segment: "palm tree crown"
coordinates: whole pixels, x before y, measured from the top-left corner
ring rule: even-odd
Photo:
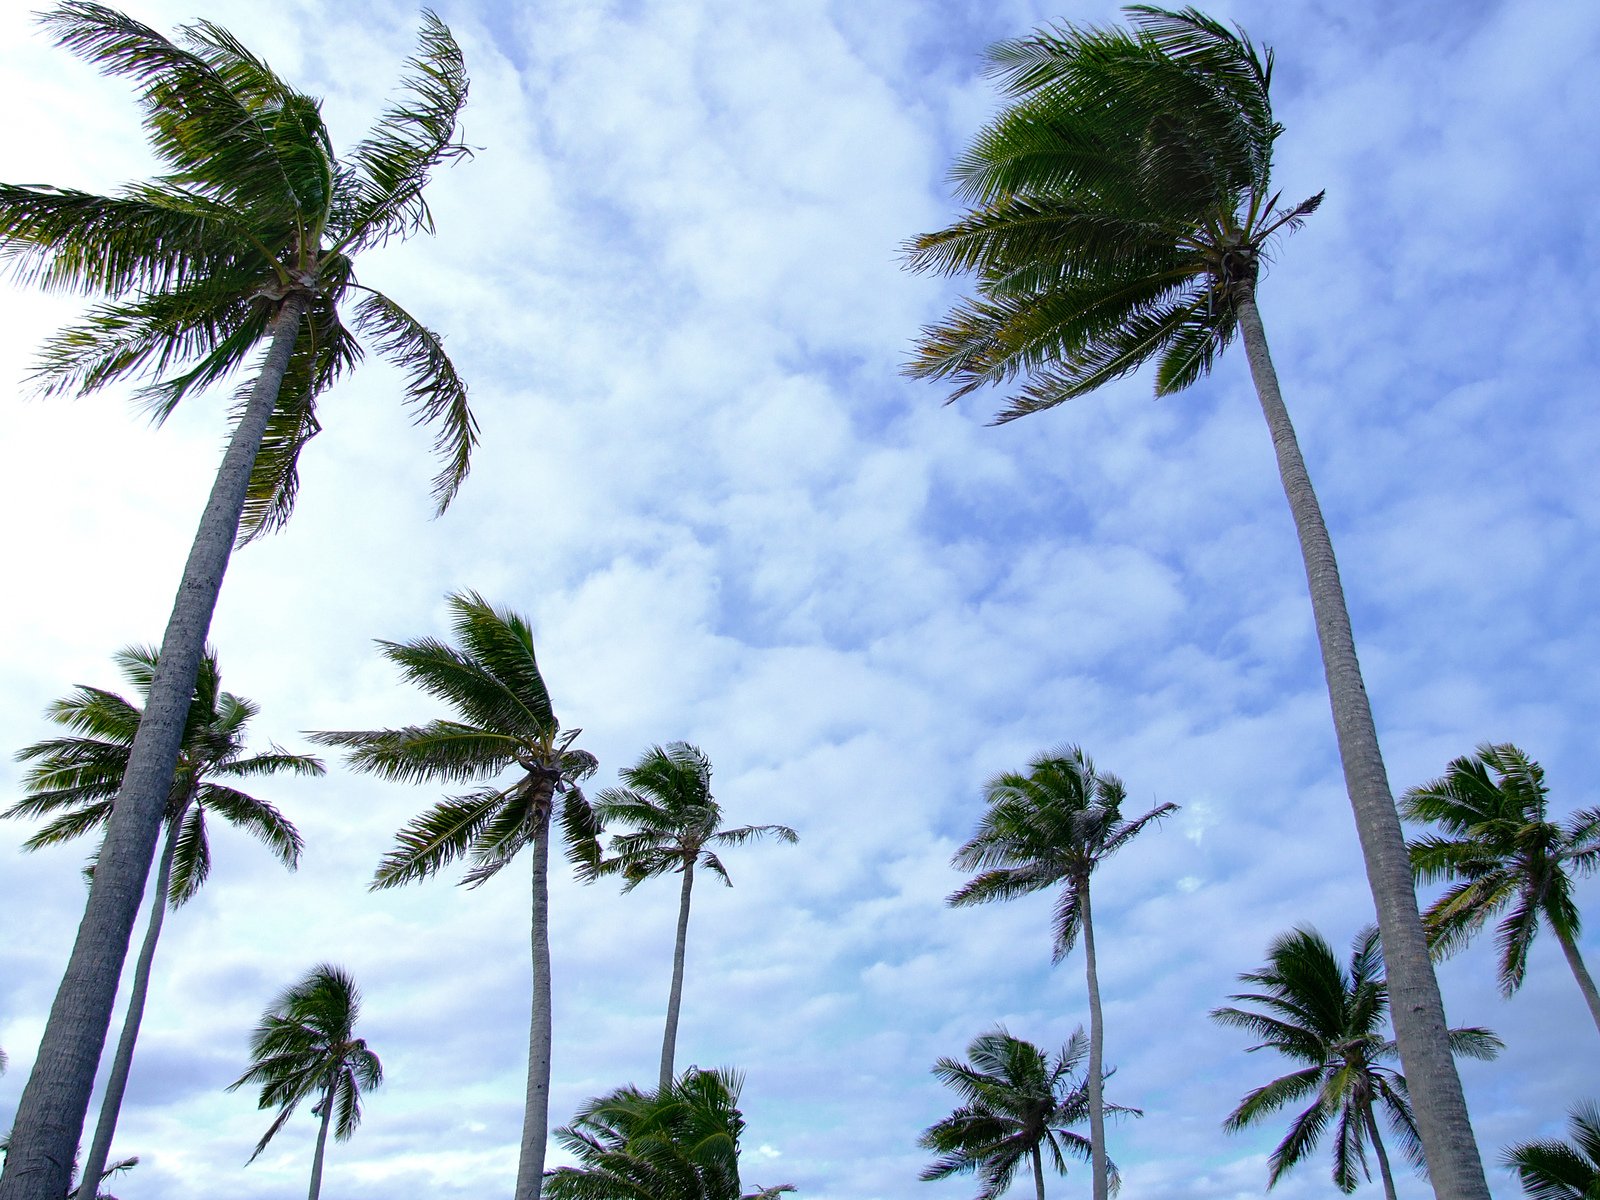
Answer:
[[[1441,829],[1408,843],[1412,865],[1419,882],[1454,881],[1428,909],[1424,918],[1437,953],[1449,953],[1459,948],[1493,916],[1511,907],[1495,933],[1500,955],[1497,974],[1504,995],[1515,993],[1525,978],[1528,952],[1542,918],[1557,938],[1600,1027],[1600,998],[1578,951],[1582,920],[1572,894],[1571,876],[1591,874],[1600,866],[1600,808],[1580,809],[1559,825],[1546,817],[1548,792],[1542,767],[1513,744],[1484,744],[1473,756],[1454,759],[1443,777],[1407,791],[1402,799],[1404,816]]]
[[[1066,1174],[1068,1155],[1088,1162],[1091,1156],[1091,1141],[1067,1127],[1088,1118],[1088,1091],[1081,1073],[1088,1043],[1080,1028],[1053,1058],[1038,1047],[998,1027],[969,1043],[966,1062],[941,1057],[932,1069],[935,1076],[958,1093],[962,1106],[921,1133],[918,1144],[940,1156],[919,1175],[922,1180],[939,1180],[956,1174],[975,1173],[981,1178],[977,1200],[995,1200],[1009,1188],[1021,1163],[1030,1161],[1034,1171],[1037,1197],[1043,1199],[1043,1162],[1046,1151],[1057,1173]],[[1112,1105],[1110,1111],[1137,1114],[1138,1110]],[[1116,1168],[1111,1166],[1112,1187],[1116,1186]]]
[[[1502,1165],[1516,1172],[1525,1194],[1532,1200],[1591,1200],[1600,1195],[1600,1107],[1591,1100],[1574,1106],[1569,1113],[1570,1142],[1554,1139],[1528,1141],[1508,1147],[1501,1156]]]
[[[1224,1025],[1241,1028],[1262,1039],[1249,1050],[1272,1049],[1303,1066],[1250,1092],[1224,1122],[1225,1129],[1238,1131],[1297,1101],[1310,1100],[1270,1157],[1269,1188],[1314,1150],[1335,1121],[1332,1180],[1343,1193],[1355,1190],[1359,1175],[1371,1179],[1366,1146],[1374,1148],[1386,1194],[1393,1200],[1393,1182],[1375,1114],[1380,1112],[1408,1161],[1419,1170],[1426,1169],[1404,1076],[1385,1064],[1398,1058],[1395,1042],[1385,1037],[1389,1002],[1377,929],[1371,926],[1357,934],[1347,966],[1339,964],[1330,945],[1314,929],[1300,928],[1278,938],[1269,946],[1267,966],[1238,977],[1259,990],[1230,997],[1253,1008],[1221,1007],[1210,1016]],[[1450,1030],[1452,1051],[1477,1058],[1492,1059],[1503,1045],[1492,1033],[1477,1027]]]

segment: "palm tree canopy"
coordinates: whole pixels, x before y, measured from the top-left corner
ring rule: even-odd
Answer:
[[[442,464],[433,492],[441,512],[463,482],[477,435],[465,388],[438,337],[388,297],[358,283],[352,257],[389,239],[433,228],[422,192],[433,169],[469,153],[454,132],[468,90],[462,55],[447,27],[428,11],[398,99],[349,153],[337,157],[316,100],[295,90],[225,30],[205,20],[181,28],[175,42],[120,12],[86,0],[66,0],[39,18],[60,44],[107,74],[127,77],[137,88],[147,136],[166,172],[106,196],[50,186],[0,185],[0,253],[17,278],[53,290],[105,296],[83,320],[51,337],[42,350],[34,381],[45,393],[86,393],[127,376],[148,379],[139,394],[159,422],[188,395],[237,372],[250,361],[286,296],[303,295],[310,305],[252,478],[242,527],[247,538],[283,524],[295,501],[299,449],[319,430],[316,400],[364,356],[362,341],[405,373],[405,396],[419,423],[431,425]]]
[[[545,1195],[558,1200],[740,1200],[739,1143],[746,1122],[737,1105],[743,1077],[735,1071],[690,1069],[664,1089],[649,1092],[630,1085],[587,1103],[570,1124],[554,1131],[556,1140],[579,1164],[545,1173]],[[759,1189],[743,1200],[772,1196],[794,1189],[787,1184]]]
[[[427,878],[465,855],[471,864],[462,881],[474,887],[496,874],[542,829],[554,793],[563,795],[561,816],[572,861],[589,870],[598,859],[598,826],[578,784],[597,769],[593,755],[572,746],[581,729],[562,731],[536,660],[531,628],[523,617],[494,607],[473,591],[448,596],[456,645],[430,637],[404,643],[380,642],[384,655],[399,666],[405,678],[454,709],[458,717],[393,729],[321,732],[310,735],[317,743],[345,748],[351,767],[399,782],[468,782],[492,778],[515,766],[522,774],[506,786],[487,785],[447,799],[417,817],[397,835],[397,845],[381,863],[371,886],[381,889]]]
[[[1098,864],[1121,849],[1149,824],[1177,811],[1178,805],[1167,802],[1132,820],[1120,813],[1126,790],[1117,776],[1099,772],[1079,747],[1065,747],[1034,758],[1027,773],[1007,772],[996,777],[985,786],[986,810],[973,836],[956,851],[951,864],[960,870],[980,872],[947,899],[953,907],[1013,898],[1065,883],[1054,913],[1054,959],[1058,962],[1072,950],[1082,925],[1082,887]]]
[[[227,1088],[231,1091],[247,1085],[260,1087],[259,1108],[279,1107],[278,1115],[258,1143],[250,1160],[258,1156],[290,1117],[301,1100],[320,1093],[319,1105],[333,1104],[332,1126],[338,1140],[348,1140],[361,1121],[361,1093],[379,1087],[383,1081],[381,1061],[354,1032],[360,1015],[360,994],[352,976],[337,966],[322,963],[274,999],[250,1038],[251,1067]]]
[[[1424,918],[1437,953],[1456,951],[1493,916],[1510,906],[1511,911],[1497,928],[1500,986],[1507,996],[1524,980],[1528,952],[1541,917],[1558,933],[1575,943],[1581,931],[1580,913],[1572,896],[1571,877],[1592,873],[1600,863],[1600,808],[1581,809],[1559,824],[1547,818],[1548,791],[1542,767],[1513,744],[1483,744],[1473,756],[1454,759],[1443,777],[1406,792],[1401,803],[1404,817],[1442,829],[1408,843],[1414,873],[1420,882],[1454,881],[1428,909]]]
[[[1248,1050],[1273,1049],[1301,1067],[1250,1092],[1224,1121],[1224,1129],[1238,1131],[1291,1104],[1310,1099],[1270,1158],[1269,1189],[1291,1168],[1311,1154],[1331,1125],[1335,1125],[1333,1181],[1346,1194],[1358,1186],[1358,1176],[1367,1177],[1368,1112],[1380,1110],[1406,1158],[1420,1171],[1425,1167],[1404,1076],[1387,1065],[1399,1056],[1394,1040],[1386,1037],[1389,1002],[1377,929],[1369,926],[1357,934],[1347,965],[1338,962],[1330,945],[1315,929],[1299,928],[1272,941],[1266,966],[1238,977],[1257,989],[1229,997],[1253,1008],[1219,1007],[1210,1015],[1221,1024],[1245,1030],[1260,1040]],[[1449,1030],[1453,1053],[1491,1060],[1504,1045],[1493,1033],[1478,1027]]]
[[[1206,373],[1237,331],[1237,301],[1252,290],[1273,238],[1317,208],[1321,194],[1286,210],[1271,189],[1271,150],[1280,131],[1270,107],[1271,51],[1258,52],[1247,36],[1189,8],[1176,12],[1138,4],[1128,9],[1132,30],[1059,25],[995,45],[988,53],[987,71],[1014,102],[982,131],[951,171],[960,197],[973,206],[955,225],[908,242],[905,258],[912,269],[975,276],[976,296],[962,301],[940,324],[926,326],[907,373],[955,382],[952,400],[983,386],[1027,378],[995,420],[1005,422],[1091,391],[1155,359],[1157,394],[1179,391]]]
[[[1053,1058],[1042,1049],[998,1027],[969,1043],[966,1062],[941,1057],[933,1068],[933,1074],[958,1094],[961,1107],[922,1132],[918,1145],[939,1155],[920,1175],[925,1182],[973,1172],[981,1177],[977,1200],[994,1200],[1008,1189],[1019,1166],[1036,1152],[1047,1155],[1058,1173],[1066,1174],[1068,1155],[1088,1162],[1091,1156],[1090,1141],[1067,1127],[1088,1118],[1088,1090],[1081,1070],[1088,1042],[1080,1028]],[[1139,1110],[1109,1104],[1107,1112],[1139,1115]],[[1115,1182],[1116,1167],[1109,1168]]]
[[[1502,1153],[1501,1164],[1516,1172],[1525,1194],[1532,1200],[1593,1200],[1600,1195],[1600,1107],[1591,1100],[1574,1106],[1569,1113],[1570,1140],[1536,1140],[1510,1146]]]
[[[296,868],[304,845],[296,828],[273,805],[223,782],[289,773],[315,777],[326,773],[323,763],[313,756],[293,754],[275,745],[265,754],[246,754],[245,730],[259,708],[250,700],[222,690],[216,651],[208,649],[203,657],[185,727],[165,820],[180,823],[168,903],[175,909],[196,895],[212,867],[205,819],[210,812],[259,839],[290,869]],[[80,685],[72,694],[50,704],[48,718],[67,729],[69,735],[37,741],[17,752],[17,760],[31,764],[23,778],[25,797],[0,813],[0,818],[46,817],[50,820],[22,844],[30,850],[61,843],[105,828],[125,772],[143,709],[122,696],[103,689]],[[132,646],[120,650],[114,659],[141,699],[147,698],[158,656],[152,647]]]
[[[731,879],[715,847],[741,845],[770,835],[790,844],[799,840],[794,828],[774,824],[721,828],[722,810],[711,792],[711,765],[701,749],[680,741],[663,746],[652,747],[637,763],[618,773],[624,787],[604,788],[595,798],[594,811],[601,825],[626,824],[633,829],[611,837],[611,858],[599,864],[598,873],[621,873],[626,892],[645,879],[683,870],[688,863],[705,868],[731,887]]]

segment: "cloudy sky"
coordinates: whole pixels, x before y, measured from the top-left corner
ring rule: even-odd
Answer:
[[[706,750],[730,820],[793,824],[802,841],[729,854],[734,889],[701,888],[694,916],[680,1062],[745,1069],[746,1183],[792,1182],[811,1200],[963,1200],[971,1182],[919,1183],[918,1133],[952,1106],[927,1068],[996,1024],[1057,1046],[1086,1018],[1081,956],[1049,966],[1048,899],[951,912],[951,852],[972,830],[984,781],[1048,748],[1075,742],[1127,783],[1131,807],[1183,806],[1095,877],[1112,1098],[1147,1114],[1115,1128],[1112,1151],[1139,1200],[1259,1196],[1281,1123],[1230,1138],[1219,1122],[1247,1090],[1286,1069],[1206,1019],[1279,932],[1310,922],[1342,949],[1372,914],[1334,747],[1298,550],[1241,355],[1187,394],[1155,403],[1143,377],[1003,429],[986,428],[996,396],[946,407],[938,390],[898,375],[918,326],[943,314],[959,285],[902,272],[896,247],[954,215],[945,169],[996,103],[977,67],[983,46],[1052,19],[1114,20],[1099,0],[1064,10],[1032,0],[441,1],[473,76],[464,134],[478,152],[432,187],[439,234],[370,255],[361,272],[446,335],[484,431],[471,480],[448,515],[429,519],[427,439],[407,424],[395,375],[374,362],[325,401],[290,528],[235,558],[213,628],[226,686],[261,703],[256,738],[308,750],[300,730],[380,727],[436,714],[375,653],[372,641],[444,633],[446,592],[470,587],[529,616],[559,713],[601,760],[600,785],[655,743],[685,738]],[[1594,801],[1600,617],[1596,285],[1600,6],[1533,0],[1237,0],[1212,7],[1278,50],[1279,182],[1291,201],[1326,188],[1328,202],[1280,252],[1261,299],[1284,385],[1341,559],[1362,659],[1396,791],[1431,778],[1482,740],[1514,740],[1547,766],[1557,813]],[[244,1069],[247,1034],[270,997],[320,960],[344,964],[365,989],[364,1030],[387,1070],[356,1139],[329,1151],[329,1197],[486,1197],[509,1192],[520,1124],[528,987],[526,874],[514,868],[472,893],[444,879],[375,896],[365,885],[394,831],[438,793],[368,780],[333,764],[325,780],[261,784],[307,836],[296,876],[231,830],[215,831],[213,881],[167,924],[117,1147],[143,1161],[118,1189],[124,1200],[288,1196],[304,1186],[315,1123],[303,1114],[246,1170],[269,1116],[224,1086]],[[158,636],[224,433],[223,404],[201,398],[156,431],[118,394],[40,401],[25,388],[32,348],[80,305],[0,283],[0,556],[8,566],[0,676],[0,803],[18,794],[12,751],[51,732],[42,710],[78,682],[120,687],[110,655]],[[557,1001],[553,1116],[655,1069],[676,889],[664,880],[625,896],[559,878],[551,902]],[[1567,1105],[1592,1093],[1600,1044],[1548,934],[1516,999],[1497,997],[1489,945],[1475,946],[1441,970],[1451,1022],[1493,1026],[1508,1044],[1501,1063],[1462,1068],[1485,1157],[1512,1140],[1558,1132]],[[376,115],[414,40],[418,14],[404,2],[129,0],[131,13],[165,30],[201,14],[227,26],[324,105],[336,141],[349,145]],[[5,180],[107,189],[149,171],[128,89],[49,46],[17,4],[0,11]],[[17,822],[0,829],[6,920],[0,940],[0,1127],[10,1121],[82,907],[81,846],[23,855]],[[1328,1192],[1322,1154],[1277,1188],[1289,1200]],[[1587,882],[1588,955],[1600,959],[1600,887]],[[1082,1167],[1055,1194],[1088,1193]],[[1498,1197],[1518,1190],[1491,1164]]]

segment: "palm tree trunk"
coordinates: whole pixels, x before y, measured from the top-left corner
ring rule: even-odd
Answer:
[[[1033,1170],[1036,1189],[1036,1200],[1045,1200],[1044,1177],[1041,1147],[1036,1145],[1031,1152]]]
[[[531,922],[532,996],[524,1122],[514,1200],[540,1200],[547,1137],[552,1034],[552,992],[548,916],[548,873],[550,818],[554,782],[548,778],[535,784],[543,794],[536,802],[541,813],[533,840]]]
[[[326,1143],[334,1104],[334,1093],[337,1075],[330,1080],[324,1093],[319,1131],[314,1152],[308,1200],[318,1200],[321,1184]]]
[[[250,475],[310,298],[293,292],[273,320],[268,354],[219,468],[185,567],[161,648],[160,657],[105,838],[74,947],[43,1032],[36,1061],[18,1104],[7,1167],[0,1179],[0,1200],[57,1200],[71,1189],[71,1172],[128,947],[150,869],[202,654],[223,575],[236,539]]]
[[[1597,1027],[1600,1028],[1600,994],[1582,958],[1577,945],[1570,932],[1551,926],[1582,993]]]
[[[1087,1071],[1087,1081],[1094,1200],[1108,1200],[1109,1188],[1103,1100],[1103,1037],[1102,1016],[1091,908],[1089,880],[1087,875],[1075,879],[1082,923],[1089,1011],[1089,1061]]]
[[[1370,1103],[1366,1109],[1364,1116],[1368,1132],[1372,1142],[1379,1167],[1381,1180],[1387,1200],[1397,1200],[1395,1188],[1389,1162]]]
[[[151,968],[167,905],[172,867],[184,817],[190,804],[187,799],[171,821],[158,867],[156,886],[146,932],[136,964],[131,993],[111,1072],[107,1082],[92,1143],[82,1168],[77,1200],[96,1200],[100,1176],[105,1167],[124,1095],[147,996]]]
[[[1327,529],[1282,399],[1252,289],[1238,300],[1239,319],[1253,380],[1274,444],[1282,482],[1299,534],[1345,779],[1378,918],[1388,980],[1393,1024],[1435,1193],[1442,1200],[1489,1200],[1489,1193],[1449,1044],[1443,1005],[1422,928],[1407,851],[1377,739],[1373,717],[1358,664],[1344,594]]]
[[[690,911],[694,861],[692,857],[686,859],[684,863],[673,965],[673,970],[660,1066],[659,1090],[664,1096],[673,1081],[675,1046],[679,1021],[685,964],[686,940]]]

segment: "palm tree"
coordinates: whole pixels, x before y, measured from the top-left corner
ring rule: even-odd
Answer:
[[[320,1190],[326,1139],[331,1125],[337,1140],[347,1141],[361,1122],[361,1094],[382,1085],[382,1062],[354,1032],[360,1009],[360,994],[353,977],[340,967],[322,963],[273,1000],[250,1038],[251,1067],[227,1088],[231,1091],[247,1085],[260,1085],[259,1109],[278,1107],[278,1113],[249,1159],[252,1163],[285,1124],[301,1101],[315,1094],[318,1098],[311,1112],[320,1118],[308,1199],[317,1200]]]
[[[1507,1148],[1501,1156],[1501,1164],[1517,1172],[1525,1194],[1533,1200],[1591,1200],[1600,1195],[1600,1108],[1591,1101],[1575,1105],[1569,1112],[1570,1142],[1552,1139],[1519,1143]]]
[[[1407,1074],[1414,1081],[1420,1133],[1439,1192],[1456,1200],[1488,1200],[1489,1194],[1448,1042],[1443,1006],[1420,920],[1400,827],[1358,661],[1332,545],[1271,362],[1256,296],[1259,273],[1276,237],[1297,227],[1320,204],[1321,194],[1286,208],[1271,183],[1272,146],[1281,132],[1270,107],[1272,53],[1190,7],[1177,12],[1137,4],[1131,30],[1060,26],[991,47],[988,68],[1014,103],[983,130],[953,168],[954,180],[970,211],[952,227],[914,239],[905,249],[912,269],[976,274],[977,297],[961,302],[943,322],[926,327],[908,373],[956,382],[955,399],[988,384],[1027,379],[996,419],[1003,422],[1061,404],[1155,360],[1157,395],[1175,393],[1204,376],[1236,333],[1241,335],[1302,549],[1341,759],[1395,993],[1396,1029]]]
[[[62,47],[135,84],[150,140],[167,173],[107,197],[56,187],[0,185],[0,250],[22,278],[53,289],[103,295],[105,300],[45,344],[35,380],[45,392],[89,392],[129,376],[150,379],[140,392],[158,421],[187,397],[247,368],[263,346],[255,381],[236,393],[233,430],[179,585],[154,678],[79,933],[19,1106],[11,1167],[0,1182],[0,1200],[41,1200],[60,1192],[85,1114],[128,943],[154,853],[212,614],[234,542],[282,525],[296,499],[298,450],[319,430],[315,401],[363,356],[357,336],[404,372],[406,399],[420,421],[434,426],[444,467],[433,483],[438,507],[448,505],[466,473],[476,433],[465,390],[438,337],[391,299],[356,282],[354,255],[432,226],[422,192],[432,170],[467,153],[454,131],[468,88],[460,50],[444,24],[428,13],[400,98],[345,157],[336,159],[315,99],[295,90],[225,30],[206,21],[186,26],[175,42],[116,11],[85,0],[66,0],[40,18]]]
[[[596,798],[594,812],[602,825],[625,821],[634,828],[611,838],[611,858],[599,864],[598,874],[621,874],[625,893],[644,880],[675,871],[682,875],[672,977],[659,1072],[659,1090],[665,1093],[674,1079],[673,1064],[682,995],[686,940],[695,867],[702,867],[732,887],[726,868],[713,847],[741,845],[770,835],[792,844],[799,838],[794,829],[777,824],[721,829],[722,812],[711,792],[711,765],[703,753],[692,745],[678,741],[666,747],[654,746],[633,766],[619,773],[624,787],[603,789]]]
[[[118,1200],[118,1197],[103,1190],[107,1181],[117,1175],[126,1173],[139,1164],[139,1158],[135,1156],[113,1162],[103,1170],[99,1178],[99,1186],[93,1190],[92,1200]],[[62,1193],[63,1200],[71,1200],[80,1190],[79,1176],[75,1161],[70,1176],[69,1190]],[[0,1166],[9,1157],[10,1134],[0,1135]]]
[[[558,1143],[578,1160],[578,1166],[557,1168],[547,1175],[547,1194],[551,1200],[764,1200],[795,1189],[786,1183],[741,1194],[738,1144],[746,1122],[737,1105],[743,1077],[735,1071],[690,1069],[666,1087],[648,1092],[629,1086],[588,1102],[570,1124],[554,1131]]]
[[[533,990],[526,1103],[515,1200],[538,1200],[547,1133],[551,1045],[551,984],[548,920],[549,833],[556,795],[563,796],[561,816],[570,858],[588,873],[598,864],[597,824],[577,783],[595,771],[595,757],[572,746],[581,730],[561,730],[536,661],[531,629],[522,617],[494,608],[474,592],[449,596],[457,647],[429,637],[406,643],[380,642],[383,652],[411,682],[454,708],[462,720],[441,719],[397,729],[317,733],[312,740],[347,749],[351,767],[402,782],[492,780],[513,766],[519,772],[508,784],[487,784],[433,806],[397,833],[397,845],[379,865],[371,887],[381,889],[426,879],[462,856],[471,860],[462,882],[474,888],[498,873],[525,847],[532,846],[532,932]]]
[[[963,1173],[977,1173],[982,1181],[976,1200],[995,1200],[1009,1188],[1018,1168],[1025,1159],[1031,1162],[1037,1200],[1044,1200],[1044,1155],[1047,1148],[1056,1172],[1066,1174],[1068,1154],[1083,1160],[1092,1160],[1092,1142],[1066,1127],[1084,1120],[1088,1110],[1088,1088],[1078,1073],[1088,1048],[1081,1026],[1053,1059],[1038,1047],[998,1027],[969,1043],[966,1063],[946,1057],[938,1059],[932,1073],[959,1094],[961,1107],[923,1132],[917,1144],[940,1155],[919,1177],[927,1182]],[[1116,1167],[1108,1166],[1113,1191],[1119,1184]],[[1138,1114],[1138,1110],[1112,1105],[1111,1112]]]
[[[266,754],[246,755],[245,731],[259,708],[250,700],[222,690],[216,652],[208,650],[201,663],[164,819],[167,832],[156,871],[156,889],[116,1053],[103,1096],[99,1119],[84,1168],[81,1200],[94,1200],[90,1181],[99,1180],[109,1154],[146,1001],[151,968],[166,908],[176,909],[194,897],[210,873],[211,860],[205,817],[210,812],[258,838],[291,870],[297,866],[303,845],[295,826],[271,804],[219,781],[267,777],[288,772],[320,777],[324,765],[315,757],[291,754],[275,746]],[[82,685],[73,694],[50,705],[48,716],[71,733],[31,744],[16,755],[20,761],[33,763],[22,781],[27,797],[0,813],[0,818],[53,817],[22,845],[29,850],[58,844],[107,827],[141,717],[141,708],[118,694]],[[147,697],[157,666],[156,652],[149,647],[129,646],[114,656],[123,674],[141,697]]]
[[[1405,1076],[1382,1064],[1397,1057],[1395,1042],[1384,1038],[1389,1002],[1377,929],[1370,926],[1357,934],[1347,968],[1338,963],[1331,947],[1314,929],[1300,928],[1273,941],[1265,968],[1238,976],[1262,990],[1229,997],[1264,1011],[1223,1006],[1210,1014],[1222,1024],[1245,1029],[1262,1040],[1249,1050],[1273,1049],[1304,1066],[1249,1093],[1224,1122],[1224,1128],[1236,1132],[1296,1101],[1311,1099],[1270,1157],[1269,1190],[1289,1170],[1314,1151],[1330,1123],[1338,1119],[1333,1148],[1333,1183],[1346,1194],[1356,1189],[1359,1174],[1370,1179],[1365,1147],[1371,1142],[1387,1200],[1396,1196],[1389,1160],[1375,1115],[1380,1110],[1406,1158],[1419,1170],[1426,1169]],[[1449,1031],[1452,1052],[1488,1060],[1503,1047],[1499,1039],[1483,1028],[1460,1028]]]
[[[1090,1015],[1087,1090],[1095,1200],[1105,1200],[1110,1190],[1110,1169],[1105,1147],[1103,1095],[1103,1026],[1089,882],[1094,869],[1152,823],[1176,811],[1178,806],[1167,802],[1130,821],[1120,814],[1126,791],[1117,776],[1098,773],[1080,748],[1068,747],[1034,758],[1027,774],[1003,773],[985,787],[987,809],[974,835],[953,855],[952,864],[960,870],[981,872],[946,900],[952,907],[1009,899],[1062,884],[1054,914],[1054,963],[1064,960],[1082,932]]]
[[[1441,827],[1447,836],[1430,834],[1408,844],[1413,869],[1419,881],[1460,880],[1430,906],[1423,917],[1437,955],[1457,950],[1492,917],[1511,905],[1513,911],[1498,925],[1499,981],[1503,994],[1511,995],[1523,984],[1529,949],[1543,918],[1560,945],[1595,1022],[1600,1029],[1600,995],[1578,949],[1582,920],[1572,896],[1571,875],[1588,875],[1600,866],[1600,807],[1576,811],[1560,826],[1546,818],[1548,791],[1542,767],[1513,744],[1483,744],[1473,756],[1454,759],[1444,777],[1405,792],[1402,802],[1405,817]]]

